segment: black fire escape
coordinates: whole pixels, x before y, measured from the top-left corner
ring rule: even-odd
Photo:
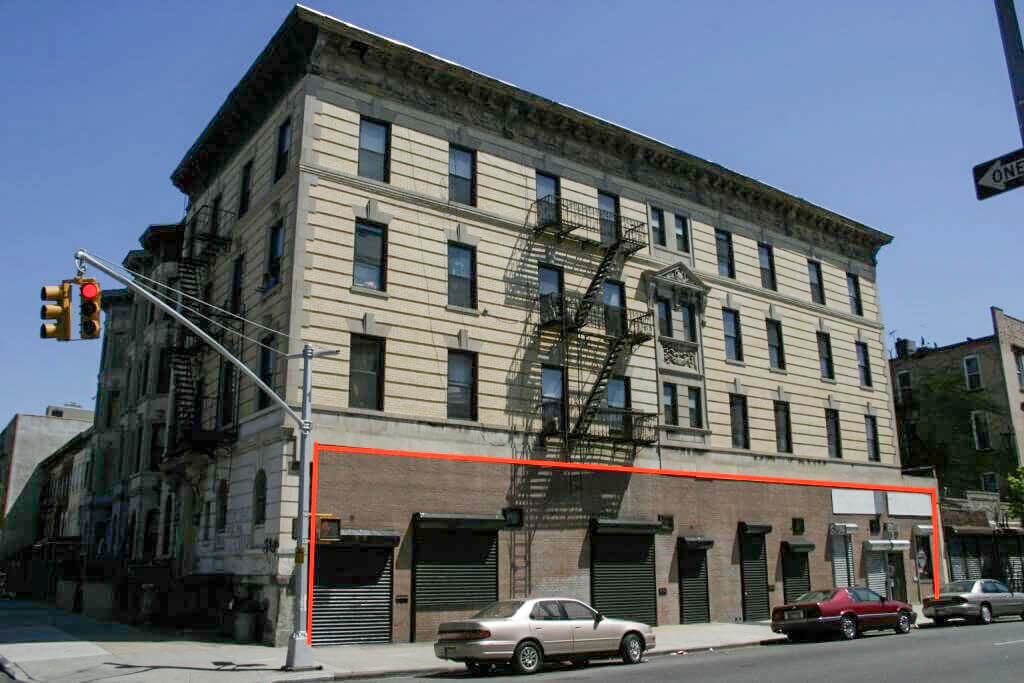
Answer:
[[[237,407],[237,393],[234,386],[220,388],[229,392],[229,400],[233,402],[230,420],[225,420],[225,410],[218,400],[218,392],[207,392],[198,377],[202,371],[204,353],[209,347],[196,334],[184,326],[178,325],[172,359],[172,371],[174,382],[174,405],[175,431],[168,454],[172,463],[188,453],[212,453],[213,449],[233,442],[235,434],[233,409]],[[209,306],[210,291],[207,286],[217,255],[231,244],[229,230],[233,213],[205,205],[198,209],[184,227],[185,241],[178,263],[178,288],[182,293],[179,310],[187,319],[231,349],[230,339],[225,339],[222,328],[208,321],[212,318],[223,325],[235,325],[230,319],[226,319]]]
[[[635,446],[655,443],[657,436],[657,415],[607,405],[608,386],[613,374],[636,348],[654,337],[652,312],[631,312],[624,306],[606,304],[604,300],[605,283],[629,257],[647,246],[647,227],[645,223],[556,196],[550,196],[536,201],[536,233],[554,237],[557,241],[572,240],[585,252],[597,251],[601,259],[583,295],[548,293],[541,295],[539,303],[539,334],[555,332],[563,346],[563,380],[566,391],[569,384],[570,346],[576,349],[576,369],[582,386],[571,406],[568,401],[542,401],[542,434],[546,437],[562,437],[564,458],[570,460],[575,452],[584,442],[622,443]]]

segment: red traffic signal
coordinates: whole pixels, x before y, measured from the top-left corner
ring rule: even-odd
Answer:
[[[85,339],[93,339],[100,337],[101,329],[100,313],[101,307],[101,291],[99,285],[94,281],[87,281],[80,284],[80,338]]]

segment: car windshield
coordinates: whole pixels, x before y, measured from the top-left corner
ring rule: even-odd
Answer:
[[[512,600],[508,601],[501,601],[495,602],[489,605],[475,614],[472,618],[508,618],[514,616],[524,603],[522,600]]]
[[[836,591],[833,590],[826,591],[812,591],[805,593],[794,600],[793,603],[816,602],[825,601],[831,599]]]
[[[941,589],[941,593],[969,593],[973,591],[974,581],[956,581],[951,583],[943,585]]]

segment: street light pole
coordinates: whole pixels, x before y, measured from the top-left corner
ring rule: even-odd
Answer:
[[[284,670],[293,671],[320,669],[314,662],[306,631],[309,595],[308,576],[306,568],[310,510],[310,464],[312,460],[312,358],[339,354],[339,350],[314,351],[313,346],[306,341],[300,353],[286,355],[286,359],[303,358],[303,382],[301,416],[255,373],[207,333],[160,298],[107,266],[84,250],[77,250],[75,257],[79,272],[84,272],[84,264],[88,263],[123,284],[189,329],[244,374],[291,418],[297,423],[300,429],[299,500],[299,513],[295,559],[294,594],[295,598],[293,631],[289,642]]]
[[[1015,112],[1018,119],[1019,131],[1024,144],[1024,48],[1022,44],[1021,35],[1013,0],[995,0],[995,4],[1002,42],[1010,80]]]

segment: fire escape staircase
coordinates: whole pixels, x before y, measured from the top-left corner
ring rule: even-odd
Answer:
[[[556,295],[542,296],[540,328],[559,326],[563,340],[572,335],[579,335],[588,326],[603,327],[608,346],[604,359],[571,428],[564,424],[566,458],[571,459],[572,453],[581,442],[588,440],[630,441],[639,444],[648,444],[656,440],[655,415],[629,411],[601,409],[606,400],[608,383],[616,367],[639,345],[653,338],[653,314],[649,312],[630,315],[625,309],[605,306],[602,302],[605,284],[620,258],[624,260],[647,246],[647,223],[608,213],[587,205],[550,195],[535,202],[537,221],[534,233],[550,235],[557,240],[575,239],[583,246],[602,249],[602,257],[583,296],[577,299]],[[600,430],[592,430],[599,415],[603,417]]]

